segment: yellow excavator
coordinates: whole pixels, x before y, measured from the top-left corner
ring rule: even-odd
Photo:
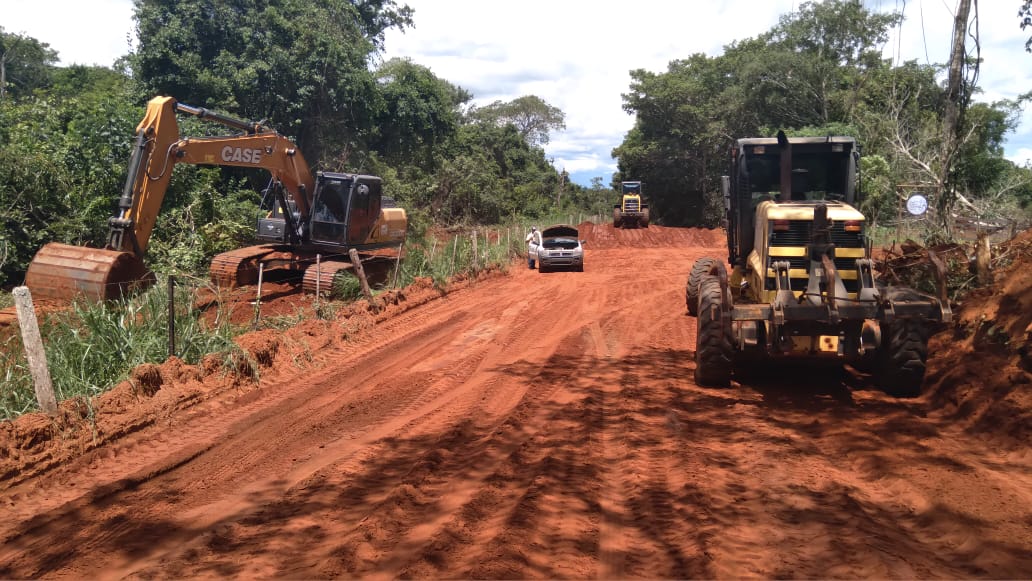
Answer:
[[[126,182],[115,215],[109,219],[109,238],[104,250],[50,242],[39,250],[29,266],[25,283],[38,298],[70,299],[80,295],[99,300],[115,299],[135,288],[150,285],[154,278],[142,261],[176,163],[262,168],[272,173],[266,194],[275,200],[274,209],[258,222],[257,239],[265,243],[215,255],[210,267],[210,278],[220,288],[256,283],[260,267],[303,272],[304,289],[313,291],[321,283],[325,289],[337,272],[351,267],[348,250],[368,251],[401,245],[408,229],[406,211],[382,196],[382,180],[376,176],[328,172],[312,173],[297,145],[264,124],[236,119],[209,110],[180,103],[168,96],[150,99],[143,119],[139,124]],[[219,123],[242,133],[224,136],[192,138],[180,136],[176,113],[183,113]]]

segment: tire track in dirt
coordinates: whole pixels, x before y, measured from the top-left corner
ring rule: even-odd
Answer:
[[[201,526],[210,526],[219,520],[218,515],[222,512],[219,510],[212,510],[219,507],[211,504],[202,502],[192,511],[185,513],[189,516],[204,513],[209,516],[201,522]],[[219,481],[228,476],[217,468],[212,471],[206,471],[204,481],[193,485],[200,490],[211,488],[217,489]],[[243,467],[256,464],[257,460],[253,457],[245,457],[238,454],[230,459],[233,460],[225,463],[224,466],[232,466],[237,470]],[[516,333],[512,333],[509,338],[503,345],[511,346],[514,341],[518,340],[518,336],[531,320],[528,315],[520,324],[515,325]],[[433,394],[428,395],[425,385],[440,383],[440,381],[425,381],[425,384],[413,392],[421,394],[422,400],[429,401],[433,399]],[[479,357],[467,358],[466,356],[464,365],[475,367],[478,362],[483,358]],[[244,494],[252,494],[256,492],[252,487],[244,490]],[[405,411],[409,410],[413,407],[410,405],[400,410],[402,416],[405,416]],[[285,437],[281,436],[281,439],[296,439],[296,435],[289,434]],[[450,383],[453,384],[462,380],[461,377],[453,377]],[[220,503],[225,506],[231,506],[234,502],[226,500]],[[454,375],[453,370],[446,370],[445,377],[450,374]],[[444,386],[439,389],[433,391],[446,391],[447,386]],[[320,421],[319,426],[326,423],[325,421]],[[539,323],[548,321],[543,321],[538,318]],[[123,531],[119,530],[115,533],[120,533]],[[559,314],[562,311],[554,311]],[[399,410],[395,410],[396,415]],[[417,416],[422,414],[413,414]],[[227,467],[222,470],[228,470]],[[398,403],[396,399],[394,403]],[[408,428],[412,428],[409,424]]]
[[[434,521],[417,525],[404,534],[405,539],[398,542],[407,546],[426,546],[421,562],[411,564],[402,575],[427,574],[427,565],[445,560],[460,562],[462,557],[446,556],[447,548],[453,546],[451,539],[461,530],[463,537],[469,537],[470,532],[479,528],[475,517],[479,514],[477,507],[485,505],[485,497],[498,502],[498,492],[493,485],[482,491],[483,480],[492,478],[489,473],[481,471],[480,475],[472,474],[474,483],[460,487],[468,493],[448,495],[441,517]],[[549,395],[576,376],[576,369],[557,377],[553,371],[530,378],[529,385],[535,386],[505,421],[504,425],[521,427],[526,423],[525,419],[512,420],[524,416],[522,409],[541,399],[542,395],[534,395],[543,379],[554,388],[545,388],[545,396]],[[491,458],[507,454],[511,455],[513,451],[526,445],[528,435],[518,434],[512,443],[502,429],[485,444],[485,454]],[[560,342],[565,345],[551,358],[564,363],[566,359],[580,355],[583,349],[576,343],[565,339]],[[544,319],[535,315],[537,328],[567,329],[573,317],[567,313],[561,324],[549,319],[546,310]],[[503,366],[503,371],[514,377],[527,371],[533,364],[525,360],[521,360],[512,365]],[[349,571],[348,574],[377,575],[369,571]],[[545,368],[564,368],[562,364],[546,363]],[[513,346],[507,340],[503,345],[506,351]],[[459,512],[459,518],[447,518],[453,512]],[[550,343],[537,336],[535,342]],[[433,533],[438,527],[443,527],[443,532]],[[494,426],[488,426],[485,431],[490,433]],[[559,314],[564,311],[548,309]],[[570,313],[577,311],[573,309],[565,312]]]
[[[467,419],[429,445],[421,444],[411,449],[420,451],[419,455],[402,462],[397,460],[398,448],[410,449],[401,442],[395,442],[393,455],[386,450],[369,457],[367,461],[378,466],[382,464],[413,466],[395,482],[385,481],[382,477],[369,482],[363,481],[362,474],[382,474],[389,471],[382,468],[362,469],[356,478],[320,480],[317,486],[310,482],[296,492],[308,506],[322,506],[305,495],[310,492],[322,496],[328,490],[343,489],[341,497],[361,500],[355,504],[366,506],[362,514],[353,514],[345,520],[360,523],[353,532],[342,539],[341,549],[331,549],[329,553],[338,553],[346,547],[353,549],[356,562],[373,560],[375,555],[389,553],[402,543],[411,548],[417,546],[433,526],[433,519],[424,514],[426,510],[442,508],[436,499],[444,495],[451,505],[455,505],[464,497],[449,489],[448,482],[485,479],[491,473],[470,458],[494,457],[499,435],[483,443],[483,438],[493,433],[499,422],[487,423]],[[295,574],[325,576],[345,574],[349,576],[377,577],[377,570],[366,563],[353,563],[349,569],[321,569],[336,560],[325,556],[318,558],[309,556],[286,567]],[[548,393],[527,395],[506,420],[506,425],[523,415],[525,409],[537,406],[536,402]],[[370,488],[390,490],[384,497],[369,497]],[[245,532],[237,531],[242,542],[253,543]],[[460,489],[476,491],[476,484],[464,484]],[[326,515],[324,523],[336,521],[340,516]],[[516,444],[506,443],[503,435],[501,445],[510,449]],[[405,439],[422,438],[405,431]],[[399,512],[405,517],[398,521]],[[310,547],[306,554],[313,555]]]
[[[165,432],[159,432],[158,445],[143,439],[142,443],[127,439],[109,447],[102,452],[92,456],[111,456],[118,455],[132,460],[135,467],[146,464],[151,459],[148,455],[131,447],[137,445],[161,449],[168,440]],[[224,415],[226,406],[219,406],[219,421],[204,427],[212,429],[212,435],[222,436],[225,424],[233,422],[238,417],[247,416],[251,411],[247,409],[239,409],[239,404],[246,403],[265,405],[273,403],[281,407],[284,402],[279,400],[271,402],[259,401],[252,392],[234,400],[234,415]],[[416,316],[401,317],[399,321],[395,321],[392,327],[404,329],[417,329],[419,333],[426,333],[427,329],[420,325],[420,317]],[[356,357],[365,356],[360,353],[349,358],[346,353],[351,347],[346,344],[341,350],[330,350],[324,358],[336,358],[343,363],[349,363]],[[384,349],[390,339],[390,333],[383,335],[377,335],[377,345],[371,350],[376,351]],[[117,477],[122,477],[131,472],[122,468],[112,473]],[[105,475],[94,473],[89,480],[95,482],[103,479]],[[276,392],[279,385],[273,385],[264,393]],[[400,341],[408,336],[404,336],[393,340]],[[290,379],[280,383],[290,383]],[[91,464],[96,466],[96,459]],[[201,410],[190,410],[194,413]]]
[[[425,566],[441,558],[441,549],[449,531],[459,530],[472,533],[453,556],[443,553],[464,575],[478,577],[523,576],[547,569],[547,563],[526,562],[518,548],[534,541],[536,521],[542,513],[560,507],[570,500],[560,495],[552,495],[550,482],[561,480],[568,484],[588,480],[581,473],[585,468],[570,467],[568,459],[556,455],[557,447],[548,443],[559,437],[563,442],[580,441],[581,437],[569,429],[575,427],[564,420],[563,415],[568,410],[580,410],[577,389],[579,365],[570,366],[568,362],[591,348],[593,341],[585,329],[577,329],[554,356],[554,361],[535,377],[537,396],[522,403],[498,430],[501,445],[493,446],[499,454],[490,474],[483,480],[488,486],[480,488],[449,528],[439,534],[423,561],[403,573],[436,576],[436,570]],[[560,553],[567,547],[549,546],[549,552]],[[578,503],[586,501],[579,498],[571,502]],[[582,519],[580,526],[590,528]]]

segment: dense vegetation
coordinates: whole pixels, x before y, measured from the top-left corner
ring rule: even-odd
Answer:
[[[384,32],[413,25],[413,10],[392,0],[262,0],[244,3],[203,0],[133,0],[140,44],[113,67],[57,66],[58,54],[36,39],[0,30],[0,288],[19,285],[36,250],[51,241],[100,247],[125,178],[132,137],[147,100],[158,94],[272,126],[296,141],[313,169],[370,173],[384,177],[386,192],[409,210],[409,255],[399,271],[401,283],[423,275],[440,282],[453,274],[506,263],[521,246],[509,229],[473,254],[469,230],[608,213],[616,193],[598,177],[585,189],[550,164],[543,149],[552,132],[565,128],[565,114],[533,94],[476,107],[473,94],[409,60],[382,61]],[[780,128],[797,135],[851,134],[863,145],[862,176],[865,210],[875,223],[892,220],[899,208],[898,185],[919,184],[935,194],[935,210],[946,237],[953,217],[960,214],[980,223],[1027,222],[1032,201],[1032,171],[1003,159],[1003,139],[1015,127],[1023,100],[978,103],[977,54],[955,68],[885,61],[878,50],[900,15],[869,11],[853,0],[806,2],[763,35],[731,42],[719,56],[696,54],[669,63],[666,73],[635,70],[623,107],[635,116],[635,126],[612,152],[620,167],[613,180],[644,180],[654,219],[669,225],[717,225],[720,221],[719,176],[726,171],[726,152],[735,137],[771,136]],[[148,253],[151,269],[201,281],[213,254],[251,243],[267,174],[239,169],[177,165]],[[65,396],[95,393],[121,378],[133,364],[162,358],[166,298],[160,286],[128,303],[84,307],[44,324],[51,364]],[[28,375],[17,349],[2,349],[0,375],[0,415],[8,416],[33,407]],[[213,350],[232,352],[231,329],[201,329],[193,312],[184,312],[183,357],[192,361]],[[183,134],[198,137],[225,130],[200,119],[183,119]],[[444,243],[438,234],[444,227],[463,234]],[[343,297],[357,292],[353,287],[337,289]]]
[[[899,14],[868,11],[860,2],[845,0],[804,3],[765,34],[730,43],[718,57],[698,53],[669,63],[666,73],[633,70],[630,91],[624,95],[624,109],[636,116],[636,125],[614,152],[620,175],[646,181],[655,212],[668,223],[716,225],[720,220],[719,176],[726,173],[730,141],[739,137],[772,136],[781,128],[791,135],[849,134],[857,138],[864,150],[862,179],[867,198],[865,210],[875,221],[894,216],[898,208],[897,184],[920,184],[933,192],[942,225],[957,212],[986,223],[1019,216],[1027,222],[1032,196],[1032,171],[1016,166],[1003,157],[1003,139],[1015,128],[1025,94],[1015,101],[977,102],[977,54],[969,49],[956,76],[943,79],[945,68],[911,61],[895,65],[880,55],[890,30],[900,22]],[[951,105],[957,120],[950,124]]]
[[[476,108],[471,92],[434,75],[428,68],[407,60],[381,61],[385,30],[412,26],[414,11],[391,0],[268,0],[246,4],[188,0],[135,0],[134,9],[140,44],[115,67],[55,67],[58,54],[36,39],[0,32],[0,287],[20,284],[28,261],[45,241],[100,245],[125,175],[130,141],[146,100],[156,94],[269,124],[295,140],[315,169],[372,173],[384,177],[388,190],[418,221],[443,226],[494,224],[556,212],[605,213],[615,194],[598,179],[590,189],[573,184],[550,164],[543,150],[551,132],[565,128],[564,113],[533,94]],[[622,178],[643,180],[659,223],[718,225],[720,217],[719,183],[731,139],[772,134],[780,128],[797,135],[851,134],[862,143],[865,208],[874,221],[891,219],[898,209],[897,184],[925,184],[939,194],[941,216],[953,215],[954,205],[979,222],[1026,216],[1032,197],[1032,172],[1002,158],[1003,139],[1016,125],[1023,100],[977,103],[976,68],[954,92],[943,79],[944,67],[907,62],[895,65],[881,57],[879,48],[902,17],[892,12],[872,12],[851,0],[804,3],[765,34],[731,42],[719,56],[696,54],[670,62],[665,73],[634,70],[624,106],[637,124],[613,151]],[[156,270],[200,272],[212,254],[250,242],[266,175],[237,169],[179,166],[168,193],[148,258]],[[949,104],[961,104],[955,148],[942,150]],[[184,133],[196,136],[222,128],[184,119]]]
[[[563,113],[532,94],[477,109],[468,91],[434,75],[428,68],[406,60],[380,61],[385,30],[412,25],[412,10],[391,0],[337,0],[315,3],[298,0],[272,0],[250,3],[215,3],[205,0],[135,0],[134,9],[140,44],[115,67],[55,67],[58,55],[38,40],[0,30],[0,90],[0,286],[20,285],[28,262],[43,243],[50,241],[102,246],[108,222],[125,179],[132,137],[147,100],[158,93],[244,119],[262,120],[297,142],[313,169],[370,173],[385,177],[386,192],[410,211],[414,221],[448,227],[511,222],[520,217],[535,218],[549,212],[595,211],[612,197],[599,181],[591,194],[551,166],[542,148],[552,130],[563,128]],[[202,272],[212,254],[250,242],[267,174],[236,169],[178,165],[148,252],[148,262],[157,271]],[[224,132],[225,127],[186,118],[181,123],[185,136]]]

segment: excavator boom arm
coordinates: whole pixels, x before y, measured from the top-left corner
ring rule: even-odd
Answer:
[[[137,127],[135,144],[130,160],[127,178],[115,215],[109,219],[110,230],[106,249],[95,249],[56,243],[47,244],[37,252],[26,273],[26,283],[37,297],[67,299],[79,294],[102,299],[116,298],[139,286],[145,286],[155,280],[142,261],[176,163],[186,163],[261,168],[269,171],[305,218],[310,214],[314,183],[309,167],[297,147],[289,140],[262,124],[239,120],[203,109],[182,104],[170,97],[156,97],[148,102],[144,117]],[[192,115],[219,123],[244,134],[204,138],[181,138],[176,117],[177,112]]]
[[[110,220],[111,230],[108,246],[111,250],[132,252],[140,258],[144,254],[172,174],[173,166],[178,163],[261,168],[269,171],[275,179],[282,183],[304,217],[309,215],[313,181],[309,166],[295,144],[283,136],[260,124],[243,121],[179,103],[169,97],[157,97],[150,101],[144,118],[137,128],[137,146],[134,152],[126,185],[120,200],[118,215]],[[176,111],[190,113],[249,133],[242,135],[196,138],[180,138]]]

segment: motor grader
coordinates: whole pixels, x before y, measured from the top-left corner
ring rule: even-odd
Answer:
[[[182,163],[257,168],[268,171],[272,177],[265,192],[273,207],[258,223],[256,238],[266,243],[215,255],[210,267],[210,279],[221,288],[256,283],[260,268],[301,272],[304,289],[327,288],[335,273],[350,268],[349,249],[364,251],[397,246],[404,240],[407,228],[406,212],[382,196],[382,182],[379,177],[346,173],[312,172],[295,143],[263,124],[233,118],[209,110],[180,103],[168,96],[150,99],[143,119],[138,126],[126,181],[115,215],[109,219],[108,242],[103,250],[50,242],[39,250],[29,266],[25,283],[37,297],[67,299],[80,295],[99,300],[114,299],[155,279],[142,262],[175,165]],[[193,138],[180,136],[176,113],[187,114],[215,122],[240,132],[232,135]]]
[[[648,205],[643,202],[642,181],[623,181],[621,185],[621,198],[619,203],[614,206],[613,213],[613,222],[614,228],[648,228],[650,218]]]
[[[731,150],[729,175],[721,177],[729,253],[727,262],[710,257],[699,259],[693,265],[686,284],[686,304],[689,314],[697,316],[696,381],[700,385],[727,386],[733,376],[757,362],[791,360],[840,366],[846,363],[871,374],[882,389],[898,398],[918,396],[924,375],[930,329],[937,322],[949,322],[952,316],[946,294],[944,265],[932,255],[933,271],[939,286],[937,298],[907,288],[882,285],[876,278],[864,214],[857,210],[860,194],[857,187],[860,150],[852,137],[789,138],[781,131],[776,138],[738,138]]]

